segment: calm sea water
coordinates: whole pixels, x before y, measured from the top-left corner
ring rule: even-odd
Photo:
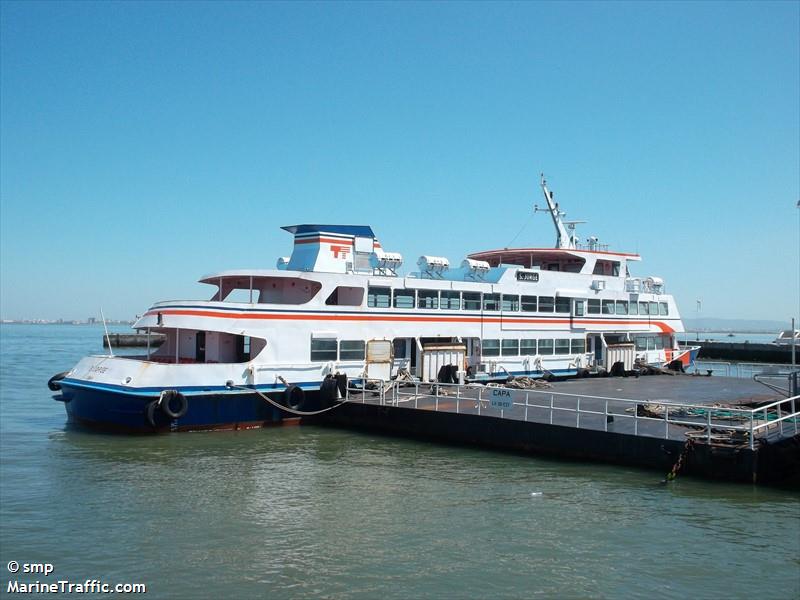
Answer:
[[[556,461],[305,426],[242,432],[123,437],[86,432],[66,426],[63,405],[52,400],[45,381],[86,354],[101,351],[101,327],[3,325],[0,329],[0,578],[4,595],[8,581],[102,580],[109,583],[146,583],[149,597],[198,598],[518,598],[539,597],[796,598],[800,596],[800,495],[788,491],[681,479],[662,487],[663,474],[620,467]],[[56,572],[49,576],[10,576],[5,567],[11,561],[53,563]]]

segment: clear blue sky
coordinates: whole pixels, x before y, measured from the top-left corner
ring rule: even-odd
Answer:
[[[372,224],[387,250],[402,252],[411,266],[421,254],[443,255],[458,263],[470,251],[507,246],[524,225],[515,245],[553,245],[554,233],[546,215],[529,216],[533,202],[541,202],[537,173],[544,171],[569,217],[589,220],[578,233],[598,236],[618,250],[642,253],[636,275],[662,275],[686,317],[694,317],[696,299],[703,298],[702,316],[787,319],[798,314],[800,159],[800,10],[799,2],[627,3],[245,3],[5,2],[0,3],[0,197],[0,312],[2,317],[87,318],[103,307],[108,317],[128,319],[158,299],[206,298],[212,290],[194,282],[205,273],[238,267],[269,268],[291,248],[291,237],[278,227],[303,222]]]

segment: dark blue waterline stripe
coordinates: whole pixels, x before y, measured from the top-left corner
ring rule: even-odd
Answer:
[[[65,378],[60,382],[62,386],[94,389],[138,396],[158,396],[164,389],[175,389],[183,393],[217,393],[221,392],[235,394],[246,393],[240,388],[245,387],[253,391],[263,391],[282,390],[287,388],[282,384],[272,384],[244,385],[229,389],[226,385],[216,386],[170,386],[133,388],[121,385],[96,382],[88,382],[71,378]],[[291,384],[302,388],[315,390],[319,388],[321,381],[314,382],[296,382]]]

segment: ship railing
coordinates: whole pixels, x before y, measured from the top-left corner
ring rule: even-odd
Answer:
[[[669,439],[682,430],[687,437],[709,443],[734,443],[754,449],[760,442],[795,436],[800,433],[800,396],[779,399],[755,408],[745,408],[676,402],[654,399],[630,399],[540,390],[529,390],[477,384],[457,384],[410,382],[373,382],[371,388],[364,382],[348,384],[346,400],[350,402],[483,416],[570,427],[625,433],[641,436]],[[615,425],[627,421],[633,427],[621,428]],[[575,415],[567,419],[561,416]]]
[[[719,376],[751,379],[755,375],[769,375],[784,376],[793,370],[790,364],[743,362],[734,362],[703,359],[697,359],[691,368],[691,372],[703,372],[711,370],[714,374]],[[685,347],[681,345],[681,350]]]

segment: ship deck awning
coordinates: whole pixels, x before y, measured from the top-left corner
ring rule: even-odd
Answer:
[[[637,254],[577,249],[545,248],[504,248],[473,253],[468,255],[470,259],[487,261],[491,266],[498,266],[502,264],[510,264],[529,267],[546,262],[557,262],[567,260],[575,260],[584,262],[588,256],[593,256],[599,259],[616,260],[638,261],[642,258]]]

